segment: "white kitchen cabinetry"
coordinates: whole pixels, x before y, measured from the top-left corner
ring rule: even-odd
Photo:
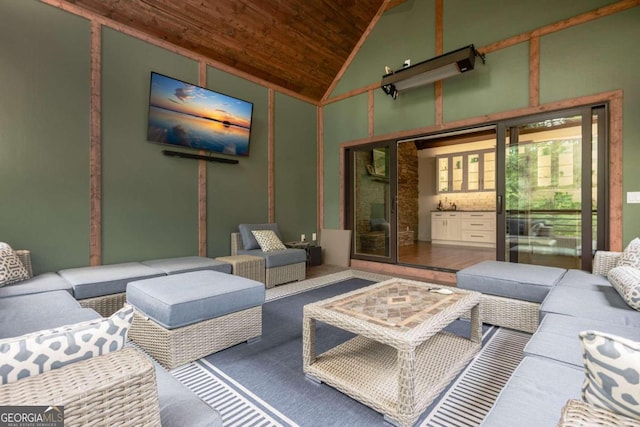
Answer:
[[[495,221],[496,221],[495,212],[432,212],[431,217],[431,223],[432,243],[441,244],[486,247],[495,247],[496,238]]]

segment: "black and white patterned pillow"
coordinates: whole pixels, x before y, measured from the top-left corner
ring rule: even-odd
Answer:
[[[640,238],[635,238],[627,245],[618,261],[617,266],[621,266],[626,265],[640,270]]]
[[[608,272],[608,279],[612,285],[630,307],[640,311],[640,270],[623,264],[623,266],[615,267]]]
[[[286,248],[273,230],[252,230],[252,233],[256,239],[260,247],[263,252],[270,252],[277,251],[286,250]]]
[[[13,249],[7,243],[0,242],[0,287],[24,280],[29,279],[29,273]]]
[[[586,377],[582,390],[582,397],[586,402],[601,408],[632,418],[640,420],[640,343],[612,335],[594,331],[582,331],[580,335],[583,351],[583,358]]]
[[[5,384],[61,367],[82,360],[116,351],[122,349],[126,342],[128,330],[133,318],[134,307],[128,304],[107,319],[102,319],[65,326],[56,329],[40,331],[17,337],[0,340],[0,384]]]

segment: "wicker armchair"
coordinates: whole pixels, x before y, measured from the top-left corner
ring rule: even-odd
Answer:
[[[29,274],[29,278],[33,277],[33,273],[31,261],[30,252],[29,250],[16,250],[14,251],[28,272]]]
[[[562,411],[562,414],[557,427],[591,427],[596,426],[619,427],[640,427],[640,422],[636,420],[602,409],[582,401],[572,399],[567,402]]]
[[[271,288],[277,285],[295,281],[305,280],[306,271],[306,262],[302,262],[278,267],[268,268],[265,269],[265,284],[266,288]],[[233,256],[238,255],[238,251],[243,250],[243,244],[241,235],[238,231],[231,234],[231,255]]]
[[[134,347],[121,350],[71,364],[64,367],[0,386],[0,405],[45,405],[64,406],[65,426],[159,426],[161,422],[154,364]]]

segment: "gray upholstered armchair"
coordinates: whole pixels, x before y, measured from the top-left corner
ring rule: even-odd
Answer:
[[[262,250],[252,232],[254,230],[273,230],[280,240],[282,240],[277,224],[269,223],[267,224],[239,224],[239,232],[231,233],[231,255],[250,255],[264,258],[265,262],[265,284],[267,288],[294,281],[299,281],[305,279],[306,269],[306,251],[302,249],[286,249],[266,252]]]

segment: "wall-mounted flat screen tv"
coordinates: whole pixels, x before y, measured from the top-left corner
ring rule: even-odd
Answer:
[[[248,156],[253,106],[252,103],[153,72],[151,74],[147,139],[152,142],[188,148],[205,150],[217,153],[242,156]]]

